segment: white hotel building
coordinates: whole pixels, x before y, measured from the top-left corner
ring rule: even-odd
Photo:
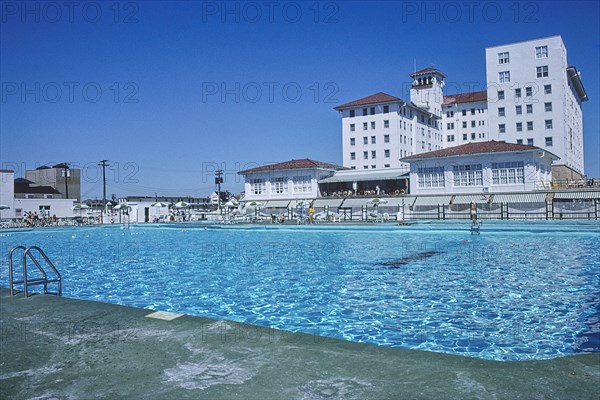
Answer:
[[[425,68],[410,75],[413,80],[409,102],[382,92],[335,107],[342,115],[342,133],[343,165],[353,169],[409,168],[407,164],[398,160],[409,156],[474,142],[498,141],[535,146],[549,151],[560,158],[553,163],[553,180],[578,179],[584,174],[583,151],[583,129],[581,103],[588,99],[576,68],[568,65],[565,47],[560,36],[493,47],[486,49],[487,90],[483,91],[443,96],[445,74],[435,68]]]

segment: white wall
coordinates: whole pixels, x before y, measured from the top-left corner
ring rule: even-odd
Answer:
[[[320,197],[318,184],[318,180],[322,179],[326,177],[332,176],[334,171],[314,168],[315,169],[300,169],[286,170],[268,171],[245,174],[245,201],[259,200],[292,199],[303,199]],[[293,178],[297,176],[310,176],[311,179],[310,192],[294,192],[294,183]],[[265,190],[263,194],[252,194],[252,183],[249,182],[253,179],[265,179]],[[276,178],[287,178],[286,183],[287,190],[286,193],[274,193],[275,187],[272,181]]]
[[[486,70],[488,86],[489,127],[491,140],[502,140],[512,143],[522,140],[524,144],[528,144],[527,139],[533,139],[533,145],[547,149],[561,158],[556,163],[569,166],[579,172],[584,171],[583,146],[583,132],[581,106],[567,80],[566,69],[568,65],[566,49],[560,35],[546,38],[486,48]],[[536,58],[536,50],[537,46],[548,46],[548,58]],[[510,71],[510,83],[500,83],[498,74],[502,71]],[[537,78],[537,66],[548,66],[548,77]],[[499,64],[498,53],[509,52],[509,64]],[[500,117],[497,110],[501,107],[505,108],[506,117]],[[517,121],[523,123],[523,131],[517,133],[516,126]],[[545,102],[552,102],[552,111],[545,111]],[[545,120],[552,119],[552,129],[545,128]],[[507,133],[499,133],[499,124],[505,124]],[[552,94],[546,94],[543,87],[551,84]],[[526,87],[532,87],[533,96],[526,97]],[[522,114],[517,116],[515,108],[518,104],[522,106]],[[546,146],[545,137],[552,137],[552,146]],[[521,88],[521,98],[514,97],[516,88]],[[504,90],[504,100],[498,99],[498,90]],[[527,121],[533,122],[533,131],[527,131]],[[530,105],[534,108],[531,114],[526,113],[526,105]]]
[[[482,142],[489,141],[489,138],[487,101],[475,101],[477,102],[456,103],[443,106],[442,128],[444,135],[444,144],[446,148],[473,142]],[[449,134],[454,136],[454,141],[448,141]],[[448,128],[449,123],[454,124],[454,128]],[[463,122],[466,122],[467,127],[463,129]],[[453,112],[452,116],[447,115],[449,112]],[[463,117],[463,109],[467,113]],[[475,127],[471,126],[473,121],[475,122]],[[462,135],[467,134],[466,140]],[[471,110],[475,111],[474,115]],[[475,133],[475,138],[472,137]]]
[[[551,164],[552,160],[543,150],[537,151],[471,155],[456,157],[447,157],[424,160],[416,160],[411,162],[410,173],[410,194],[419,195],[429,194],[433,195],[442,194],[489,193],[526,192],[543,189],[543,181],[548,183],[552,180],[551,171]],[[524,183],[515,184],[493,185],[491,163],[516,162],[521,160],[524,164]],[[453,166],[465,164],[482,164],[482,185],[470,186],[453,186],[454,178]],[[424,167],[444,167],[445,187],[419,188],[418,169]]]
[[[361,106],[355,108],[355,117],[350,118],[348,109],[343,110],[342,117],[342,137],[343,165],[357,170],[374,169],[396,168],[407,167],[399,159],[411,155],[443,148],[443,137],[440,126],[436,126],[435,121],[442,121],[436,118],[431,126],[428,122],[428,114],[419,112],[415,107],[403,106],[399,103],[383,103],[375,105]],[[425,123],[419,122],[418,115],[426,115]],[[363,108],[368,108],[369,115],[362,116]],[[389,113],[383,113],[384,104],[389,106]],[[375,115],[370,115],[370,107],[375,107]],[[385,150],[390,150],[390,156],[385,158]],[[385,135],[389,135],[391,140],[385,143]],[[386,119],[389,121],[389,128],[384,128]],[[372,151],[376,151],[376,158],[372,159]],[[351,145],[351,138],[355,138],[355,144]],[[351,160],[351,153],[355,153],[355,159]],[[350,130],[353,123],[356,130]],[[368,144],[363,144],[366,136]],[[366,121],[368,129],[363,128]],[[375,135],[375,144],[371,142]],[[375,129],[371,128],[374,121]],[[366,150],[367,158],[363,157]]]
[[[6,172],[6,169],[5,172],[0,171],[0,204],[10,207],[10,209],[0,210],[0,216],[3,218],[14,218],[15,213],[14,210],[14,172]]]
[[[27,212],[37,212],[40,216],[40,206],[50,206],[49,216],[55,215],[58,217],[74,217],[80,215],[78,210],[73,210],[75,199],[35,199],[14,199],[14,211],[21,210],[21,216]],[[82,216],[86,216],[86,210],[81,210]]]

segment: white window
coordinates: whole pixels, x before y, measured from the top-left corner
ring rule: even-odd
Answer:
[[[492,163],[492,183],[495,185],[502,185],[524,183],[524,162],[504,162],[502,163]]]
[[[350,131],[355,131],[355,124],[350,124]]]
[[[522,107],[521,105],[517,105],[515,108],[515,111],[517,115],[521,115],[522,113]]]
[[[368,130],[368,124],[369,123],[365,122],[363,124],[363,130]]]
[[[546,112],[548,112],[552,111],[552,102],[546,102],[545,104],[544,102],[544,107]]]
[[[423,168],[418,168],[417,172],[418,178],[418,187],[423,188],[445,187],[444,171],[444,167],[425,167]]]
[[[350,158],[351,160],[355,160],[356,158],[356,154],[355,152],[351,152],[350,154]]]
[[[499,73],[499,83],[509,83],[510,81],[510,72],[508,71],[502,71],[500,72]]]
[[[533,112],[533,106],[532,104],[528,104],[527,106],[526,104],[526,113],[528,114],[532,114]]]
[[[287,191],[288,187],[287,182],[288,178],[286,177],[279,177],[273,179],[271,185],[271,192],[274,194],[287,194],[288,190]]]
[[[385,158],[389,158],[390,156],[390,151],[389,149],[385,149],[384,152],[384,156]]]
[[[251,189],[251,193],[255,195],[258,195],[266,193],[266,187],[265,180],[263,179],[250,179]]]
[[[517,124],[516,122],[516,131],[518,132],[522,132],[523,128],[522,126],[522,122],[518,122]]]
[[[509,62],[509,52],[501,52],[503,53],[498,53],[498,64],[508,64]]]
[[[500,124],[498,125],[499,129],[499,133],[505,133],[506,131],[505,124]]]
[[[376,151],[374,150],[372,151],[371,152],[371,158],[374,159],[376,158]]]
[[[536,74],[537,78],[548,77],[548,66],[538,66],[540,67],[536,67]]]
[[[548,46],[540,46],[535,48],[536,54],[536,58],[538,59],[543,58],[547,58],[548,56]]]
[[[549,147],[553,145],[553,138],[551,137],[545,137],[545,146]]]
[[[355,146],[355,138],[350,138],[350,144],[351,146]]]
[[[386,135],[384,135],[384,143],[389,143],[390,141],[390,135],[388,134]]]
[[[376,136],[371,136],[371,144],[376,144]]]
[[[454,135],[447,135],[447,142],[454,142],[455,140],[455,139]]]
[[[526,97],[531,97],[532,95],[532,87],[526,87]]]
[[[371,129],[375,129],[376,128],[376,124],[375,121],[372,121],[371,124]]]
[[[550,84],[546,85],[544,85],[544,93],[546,94],[550,94],[552,93],[552,89]]]
[[[363,137],[363,144],[366,144],[364,145],[368,144],[368,137],[364,136],[366,137]]]
[[[516,89],[515,90],[515,98],[517,99],[521,98],[521,90],[522,89],[518,88]]]
[[[368,159],[368,151],[363,151],[363,159]]]
[[[500,117],[504,117],[505,115],[505,108],[503,107],[499,107],[498,110],[498,116]]]
[[[551,129],[553,128],[553,124],[552,119],[548,119],[550,120],[545,120],[545,129]]]
[[[482,173],[482,164],[467,164],[465,165],[457,165],[453,166],[453,170],[454,178],[453,180],[454,186],[483,186]]]
[[[533,129],[533,123],[532,121],[528,121],[527,124],[527,129],[528,131],[532,131]]]
[[[527,140],[527,144],[531,146],[535,145],[534,144],[534,139],[532,138],[528,138]]]
[[[498,91],[498,99],[500,100],[504,100],[505,97],[503,89],[502,91]],[[465,113],[462,114],[465,115]]]
[[[311,176],[307,175],[308,176],[299,176],[293,177],[293,189],[294,193],[307,193],[311,192],[312,188],[311,181]]]
[[[384,120],[384,128],[389,128],[389,120]]]

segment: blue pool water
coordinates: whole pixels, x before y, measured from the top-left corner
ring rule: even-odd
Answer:
[[[79,227],[0,231],[2,259],[0,285],[7,287],[7,251],[14,245],[37,245],[44,248],[63,274],[65,296],[237,321],[387,346],[414,348],[499,360],[543,359],[583,352],[600,351],[600,254],[600,232],[598,223],[490,223],[483,225],[481,236],[471,235],[465,223],[421,224],[407,227],[371,226],[210,227],[181,225]]]

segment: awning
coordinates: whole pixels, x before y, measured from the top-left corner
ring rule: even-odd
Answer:
[[[554,194],[554,199],[600,199],[600,191],[580,191],[576,192],[558,192]]]
[[[451,195],[445,195],[443,196],[418,196],[415,201],[414,206],[435,206],[439,204],[448,205],[452,197]]]
[[[268,200],[263,207],[264,208],[287,208],[290,202],[290,200]]]
[[[487,203],[488,201],[489,195],[479,194],[473,194],[471,195],[456,195],[453,202],[453,205],[462,205],[469,204],[472,202],[477,204],[482,203]]]
[[[355,182],[368,181],[375,181],[408,179],[409,175],[406,169],[384,169],[382,170],[350,170],[338,171],[332,176],[318,181],[319,184],[324,183]]]
[[[313,205],[315,207],[323,207],[327,206],[331,208],[339,207],[345,199],[341,198],[336,198],[334,199],[316,199]]]
[[[308,204],[309,204],[315,200],[313,199],[300,199],[296,200],[291,200],[288,206],[290,208],[296,208],[298,203],[300,202],[304,202]]]
[[[355,207],[360,207],[368,205],[368,203],[367,202],[371,199],[369,198],[348,198],[342,203],[342,207],[346,208]]]
[[[495,194],[493,198],[493,204],[506,203],[545,203],[547,194],[545,193],[527,193],[505,194]]]

